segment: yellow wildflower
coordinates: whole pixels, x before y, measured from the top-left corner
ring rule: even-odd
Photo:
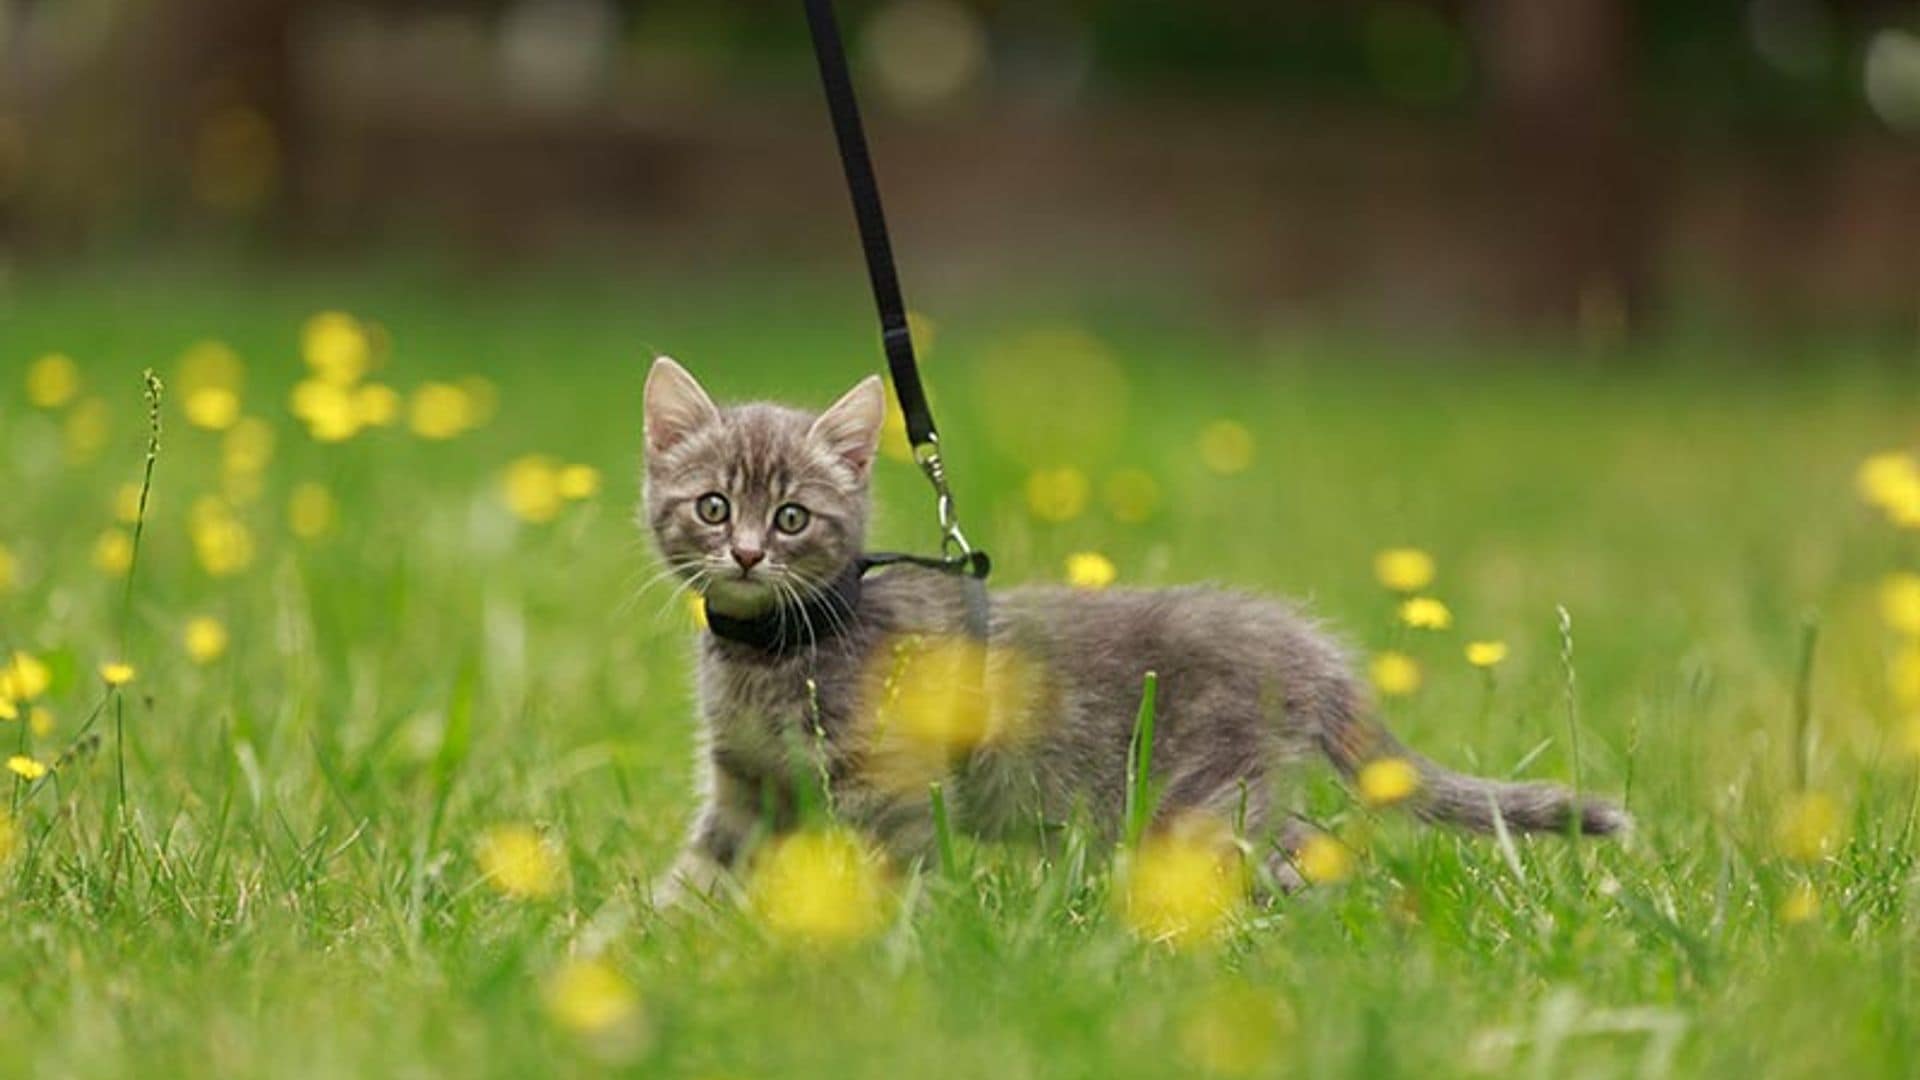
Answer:
[[[521,824],[494,826],[481,836],[476,852],[478,864],[486,881],[506,896],[522,899],[540,899],[555,895],[564,887],[567,874],[563,855],[556,846],[532,827]]]
[[[240,573],[251,565],[255,557],[255,545],[252,531],[222,507],[217,510],[197,515],[191,526],[191,537],[196,556],[203,570],[212,577],[226,577]]]
[[[372,349],[366,330],[356,318],[343,312],[325,311],[310,317],[304,325],[302,333],[302,349],[304,360],[317,377],[335,386],[349,386],[359,381],[371,366]]]
[[[177,377],[173,382],[181,393],[188,395],[207,389],[223,389],[238,395],[244,380],[244,363],[236,352],[225,343],[215,340],[204,340],[191,345],[180,357]]]
[[[1294,863],[1301,874],[1309,883],[1326,885],[1344,882],[1352,876],[1354,865],[1353,852],[1344,844],[1329,834],[1316,832],[1306,840],[1295,854]]]
[[[39,697],[47,692],[52,682],[51,668],[43,661],[31,654],[23,652],[15,652],[6,666],[0,668],[0,693],[18,701],[29,701]]]
[[[1294,1027],[1293,1015],[1271,989],[1242,985],[1214,989],[1187,1010],[1179,1035],[1180,1047],[1189,1062],[1210,1074],[1233,1076],[1252,1075],[1277,1058],[1281,1041]]]
[[[240,418],[241,402],[237,392],[225,387],[209,386],[188,392],[184,399],[184,411],[190,423],[197,427],[209,430],[222,431],[229,429]]]
[[[1889,662],[1888,681],[1891,696],[1900,707],[1907,711],[1920,710],[1920,641],[1908,641],[1900,646]]]
[[[1096,552],[1078,552],[1069,556],[1066,562],[1066,575],[1068,583],[1077,588],[1098,590],[1110,585],[1117,579],[1117,569],[1112,561],[1104,555]]]
[[[222,467],[228,473],[258,473],[264,470],[271,460],[275,439],[274,429],[269,423],[258,418],[248,417],[240,420],[224,435],[222,442]]]
[[[358,423],[366,427],[389,427],[398,420],[402,404],[401,396],[393,387],[378,383],[371,383],[355,388],[352,397],[352,405]]]
[[[584,500],[592,497],[600,491],[601,477],[599,470],[589,465],[581,464],[569,464],[559,469],[556,478],[556,485],[559,492],[564,498],[571,500]]]
[[[1908,501],[1920,490],[1920,467],[1911,454],[1903,451],[1891,451],[1872,455],[1863,462],[1856,473],[1856,487],[1862,499],[1872,505],[1889,510]]]
[[[47,774],[49,769],[46,764],[26,755],[18,754],[9,757],[7,763],[8,770],[24,780],[31,781],[39,780]]]
[[[475,399],[461,386],[439,382],[427,382],[413,392],[408,405],[408,419],[410,430],[418,437],[431,440],[449,440],[478,425],[478,409]]]
[[[1254,455],[1254,440],[1249,430],[1238,422],[1223,419],[1212,422],[1203,429],[1199,441],[1200,456],[1206,468],[1219,475],[1229,475],[1243,472],[1251,466]]]
[[[362,427],[361,416],[355,405],[355,397],[352,389],[321,379],[308,379],[295,386],[290,403],[291,411],[306,423],[311,437],[320,442],[332,443],[345,442],[358,434]]]
[[[697,630],[704,631],[708,628],[705,601],[704,597],[696,593],[689,593],[686,598],[686,605],[689,618]]]
[[[1161,502],[1161,487],[1151,474],[1141,469],[1129,468],[1117,471],[1109,477],[1104,486],[1103,494],[1109,512],[1116,521],[1128,524],[1139,524],[1151,518]]]
[[[1399,617],[1403,624],[1411,628],[1441,630],[1449,628],[1452,622],[1451,612],[1443,602],[1431,597],[1411,597],[1404,601],[1399,607]]]
[[[287,512],[290,531],[302,540],[314,540],[325,536],[333,527],[337,514],[337,503],[330,491],[323,485],[311,481],[298,483],[290,493]]]
[[[1435,562],[1429,554],[1419,548],[1401,547],[1382,551],[1375,557],[1374,568],[1376,578],[1383,586],[1396,592],[1413,593],[1428,587],[1435,578]]]
[[[1416,692],[1422,684],[1422,672],[1417,662],[1403,653],[1391,651],[1376,654],[1370,665],[1370,676],[1375,686],[1381,694],[1388,696],[1405,696]]]
[[[1052,523],[1062,523],[1073,520],[1083,513],[1088,502],[1090,486],[1087,478],[1081,470],[1070,466],[1038,469],[1029,475],[1025,485],[1025,495],[1030,513],[1037,519]]]
[[[639,997],[632,985],[604,961],[596,959],[570,961],[548,979],[542,996],[549,1016],[560,1028],[582,1035],[596,1036],[614,1032],[635,1022],[639,1016]]]
[[[96,457],[105,446],[110,436],[111,412],[106,403],[98,398],[87,398],[75,405],[65,419],[63,433],[67,458],[74,463],[86,463]]]
[[[757,861],[748,886],[752,907],[770,931],[780,937],[812,945],[842,945],[868,937],[879,929],[887,915],[887,889],[878,859],[854,834],[838,829],[800,831],[778,839]]]
[[[55,725],[52,712],[44,707],[35,707],[30,710],[28,717],[29,732],[36,737],[46,737],[52,733]]]
[[[133,681],[136,676],[136,669],[131,665],[122,661],[110,661],[101,664],[98,670],[103,681],[110,687],[121,687]]]
[[[1402,758],[1390,757],[1373,760],[1363,766],[1356,778],[1361,797],[1370,807],[1384,807],[1404,801],[1419,789],[1421,782],[1420,772],[1412,763]]]
[[[1888,575],[1879,586],[1879,602],[1883,619],[1890,628],[1905,635],[1920,636],[1920,574],[1904,572]]]
[[[229,643],[229,634],[225,625],[217,618],[202,615],[188,619],[183,631],[183,641],[187,653],[195,663],[205,665],[219,659],[227,650]]]
[[[92,554],[92,561],[99,570],[110,575],[124,575],[130,570],[134,556],[134,547],[131,535],[118,528],[106,530],[96,540]]]
[[[501,477],[501,496],[507,507],[522,520],[537,524],[550,522],[558,516],[564,505],[559,478],[559,469],[553,460],[543,455],[526,455],[511,462]]]
[[[21,844],[20,831],[10,816],[0,812],[0,866],[10,861],[18,851]]]
[[[1481,668],[1491,668],[1503,662],[1508,654],[1508,647],[1505,642],[1496,640],[1472,641],[1465,648],[1466,658],[1471,665]]]
[[[31,404],[41,409],[56,409],[69,403],[78,395],[81,385],[79,367],[68,355],[53,353],[40,357],[29,366],[26,378],[27,397]]]
[[[1818,792],[1807,792],[1792,797],[1782,805],[1775,818],[1774,837],[1776,849],[1786,858],[1802,862],[1815,862],[1829,855],[1837,848],[1841,838],[1841,809],[1829,795]]]
[[[1821,899],[1819,893],[1810,883],[1802,882],[1796,884],[1781,904],[1779,911],[1779,917],[1784,924],[1795,925],[1810,921],[1818,916],[1821,908]]]
[[[1131,929],[1142,938],[1184,946],[1212,939],[1230,924],[1244,897],[1246,884],[1243,861],[1229,831],[1216,820],[1197,815],[1180,820],[1146,837],[1125,867],[1122,915]]]
[[[17,720],[20,714],[17,704],[3,692],[0,692],[0,721],[10,721]]]

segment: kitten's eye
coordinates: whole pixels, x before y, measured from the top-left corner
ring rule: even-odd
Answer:
[[[703,495],[698,499],[695,506],[696,514],[700,520],[708,524],[717,525],[726,521],[730,511],[730,505],[726,497],[716,492]]]
[[[810,520],[810,512],[804,507],[794,503],[789,503],[781,506],[776,512],[774,522],[779,530],[788,534],[797,534],[804,530]]]

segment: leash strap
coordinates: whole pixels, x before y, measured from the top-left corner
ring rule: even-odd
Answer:
[[[990,570],[990,560],[968,544],[960,525],[939,448],[939,439],[916,362],[907,315],[871,157],[832,0],[804,0],[813,47],[864,252],[868,274],[880,322],[883,349],[914,457],[936,492],[945,568],[983,579]]]

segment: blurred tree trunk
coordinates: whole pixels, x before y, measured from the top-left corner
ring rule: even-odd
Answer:
[[[1573,329],[1592,345],[1610,345],[1648,320],[1650,221],[1631,129],[1630,12],[1627,0],[1480,0],[1478,40],[1489,89],[1495,145],[1504,181],[1507,228],[1502,245],[1511,271],[1507,315],[1521,325],[1554,330]]]

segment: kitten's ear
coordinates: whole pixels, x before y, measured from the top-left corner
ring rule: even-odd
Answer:
[[[644,392],[644,416],[646,443],[650,453],[657,454],[670,449],[688,436],[709,424],[718,422],[720,414],[713,401],[690,373],[670,357],[662,355],[656,358],[647,377]]]
[[[879,377],[870,375],[849,391],[817,418],[808,432],[808,438],[827,448],[845,460],[863,480],[867,476],[877,450],[881,428],[885,417],[884,385]]]

